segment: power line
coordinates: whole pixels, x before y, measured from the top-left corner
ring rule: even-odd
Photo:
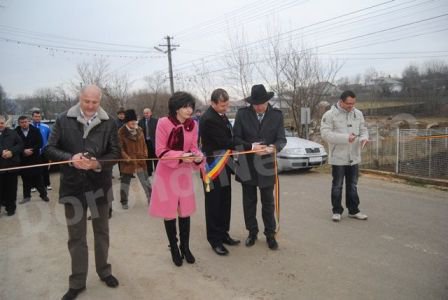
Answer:
[[[448,28],[443,28],[445,29],[442,29],[422,34],[418,34],[401,38],[399,39],[385,41],[385,42],[389,42],[398,40],[413,37],[417,37],[426,34],[448,31]],[[231,69],[231,67],[225,67],[206,72],[199,74],[198,75],[202,76],[224,71]],[[272,59],[271,57],[267,57],[269,58],[264,58],[260,60],[248,63],[247,65],[262,63]],[[305,49],[299,52],[303,52],[312,50],[314,48],[308,48],[310,49]],[[185,76],[188,78],[192,78],[195,76]],[[368,44],[370,45],[366,45],[366,46],[370,46],[374,44]],[[382,42],[378,43],[375,44],[377,44],[384,43]],[[317,48],[320,46],[316,47]]]
[[[347,38],[336,41],[331,42],[314,47],[317,48],[321,48],[330,46],[350,41],[367,37],[394,30],[407,27],[408,26],[418,24],[432,20],[433,20],[447,16],[448,14],[443,14],[437,16],[424,19],[395,26],[380,30]],[[244,47],[246,47],[251,44],[254,44],[254,42],[235,48],[238,49]],[[186,66],[184,67],[179,68],[175,71],[183,70],[182,69],[188,68],[191,66]],[[231,52],[228,50],[221,53],[226,53]],[[188,64],[186,63],[182,63],[181,65]],[[267,39],[263,39],[259,41],[263,41]],[[217,55],[214,56],[218,56],[218,53]]]
[[[301,30],[312,27],[332,21],[336,20],[356,14],[361,12],[366,11],[380,7],[395,1],[396,0],[391,0],[384,2],[367,7],[360,9],[356,10],[327,19],[320,21],[304,26],[295,29],[279,34],[279,36],[283,36]],[[237,48],[245,47],[256,44],[260,44],[264,42],[268,41],[274,37],[269,35],[269,37],[260,39]],[[229,50],[225,50],[227,51],[222,51],[215,54],[207,56],[202,58],[203,59],[214,57],[230,52]],[[180,65],[188,64],[194,62],[193,61],[181,63]]]
[[[183,37],[188,36],[194,35],[198,38],[203,38],[213,34],[221,32],[224,30],[230,30],[231,28],[240,27],[245,24],[247,24],[260,19],[260,18],[265,17],[274,13],[279,12],[292,7],[302,4],[309,1],[307,0],[296,3],[298,1],[294,0],[296,1],[292,1],[285,3],[281,4],[275,3],[268,9],[264,11],[262,10],[254,13],[249,11],[246,18],[239,20],[235,17],[233,17],[223,21],[225,26],[213,26],[209,28],[202,28],[197,32],[192,32],[183,36]],[[236,20],[234,24],[231,24],[232,20]]]
[[[79,42],[94,44],[103,45],[126,47],[140,49],[145,49],[149,51],[153,50],[149,47],[145,47],[145,46],[125,44],[113,43],[83,39],[72,38],[63,36],[46,33],[38,32],[5,25],[0,24],[0,28],[5,28],[2,30],[8,30],[14,34],[21,33],[33,37],[37,36],[37,37],[41,36],[44,38],[52,38],[58,40],[63,40]]]
[[[108,54],[96,53],[99,52],[128,52],[135,53],[137,52],[126,50],[121,51],[117,49],[113,50],[97,49],[80,48],[68,47],[49,45],[35,43],[14,39],[7,38],[3,37],[0,37],[0,40],[5,42],[12,43],[19,45],[31,46],[55,52],[75,54],[92,56],[103,57],[109,57],[132,58],[155,58],[154,56],[142,55],[136,55],[132,56],[130,55]],[[144,54],[144,51],[138,51]]]

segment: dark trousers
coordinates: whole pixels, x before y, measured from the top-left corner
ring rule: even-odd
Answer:
[[[227,236],[230,228],[231,208],[231,192],[230,173],[223,171],[222,175],[225,176],[224,178],[220,176],[210,184],[210,192],[205,192],[205,211],[206,223],[207,239],[212,247],[215,247],[222,244],[223,239]]]
[[[49,166],[45,166],[41,168],[42,172],[43,181],[44,187],[52,186],[51,185],[50,181]],[[41,161],[43,163],[48,163],[49,161],[42,156]]]
[[[256,217],[257,205],[257,186],[253,185],[242,184],[243,196],[243,204],[244,216],[246,228],[251,235],[255,235],[259,232],[258,225]],[[260,188],[260,192],[262,208],[262,216],[264,224],[265,229],[264,233],[267,237],[271,237],[275,235],[276,224],[274,212],[275,211],[273,189],[274,191],[274,186],[264,188]]]
[[[47,192],[45,187],[44,185],[43,176],[40,174],[37,174],[33,175],[21,175],[23,186],[23,197],[26,198],[31,198],[31,190],[34,186],[37,189],[41,198],[47,196]]]
[[[7,212],[14,213],[16,209],[17,191],[17,187],[18,183],[17,174],[15,173],[0,173],[0,202],[1,206],[4,206]]]
[[[150,140],[146,140],[146,144],[148,153],[148,158],[156,158],[155,149],[152,141]],[[147,160],[146,162],[147,166],[147,170],[148,176],[152,176],[152,174],[156,167],[158,162],[157,160]]]
[[[69,203],[64,204],[66,220],[68,229],[68,247],[71,258],[71,267],[72,273],[69,277],[69,287],[77,289],[85,286],[87,277],[88,267],[88,249],[86,236],[87,232],[87,218],[86,220],[87,205],[83,205],[76,200],[75,204]],[[100,278],[103,278],[111,275],[111,266],[108,262],[109,238],[109,203],[95,205],[95,208],[91,208],[93,233],[94,235],[94,247],[96,271]]]
[[[350,214],[355,214],[359,212],[358,205],[359,207],[359,198],[357,190],[357,186],[359,170],[358,165],[348,166],[337,166],[333,165],[332,168],[332,178],[333,176],[331,194],[332,210],[334,214],[342,214],[343,210],[344,210],[341,204],[344,178],[345,176],[345,182],[346,192],[345,196],[346,202],[346,206]]]
[[[128,200],[130,184],[133,174],[124,174],[123,172],[120,182],[120,200],[121,204],[128,204]],[[149,182],[149,178],[146,172],[144,171],[140,171],[142,172],[137,172],[137,176],[141,184],[146,196],[146,199],[148,203],[149,204],[151,193],[151,186]]]

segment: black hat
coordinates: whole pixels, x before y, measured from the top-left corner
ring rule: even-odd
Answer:
[[[120,107],[117,112],[117,115],[121,113],[125,113],[125,109],[122,107]]]
[[[137,121],[137,116],[135,112],[135,110],[131,109],[124,111],[125,115],[125,117],[124,121],[126,122],[133,121]]]
[[[252,86],[251,92],[251,96],[244,99],[249,103],[252,104],[262,104],[266,102],[271,99],[274,95],[274,92],[267,92],[263,84],[258,84],[260,85],[256,85]]]

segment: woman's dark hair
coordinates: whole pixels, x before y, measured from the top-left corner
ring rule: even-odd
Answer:
[[[178,109],[185,107],[191,107],[194,112],[195,106],[195,98],[190,94],[186,92],[176,92],[170,97],[168,105],[169,111],[169,115],[173,117],[176,117],[176,113]]]

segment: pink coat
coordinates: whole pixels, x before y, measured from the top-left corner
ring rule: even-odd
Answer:
[[[158,163],[155,172],[149,209],[149,215],[169,219],[176,218],[177,216],[186,217],[192,215],[196,209],[195,196],[193,186],[193,170],[199,170],[203,165],[205,160],[199,165],[192,163],[185,163],[181,162],[177,159],[161,159]],[[156,131],[156,154],[158,158],[163,153],[163,158],[180,157],[183,153],[188,152],[202,154],[197,146],[198,132],[197,126],[189,132],[184,129],[184,151],[169,150],[168,152],[164,153],[167,149],[167,142],[172,129],[176,127],[166,116],[158,120]]]

